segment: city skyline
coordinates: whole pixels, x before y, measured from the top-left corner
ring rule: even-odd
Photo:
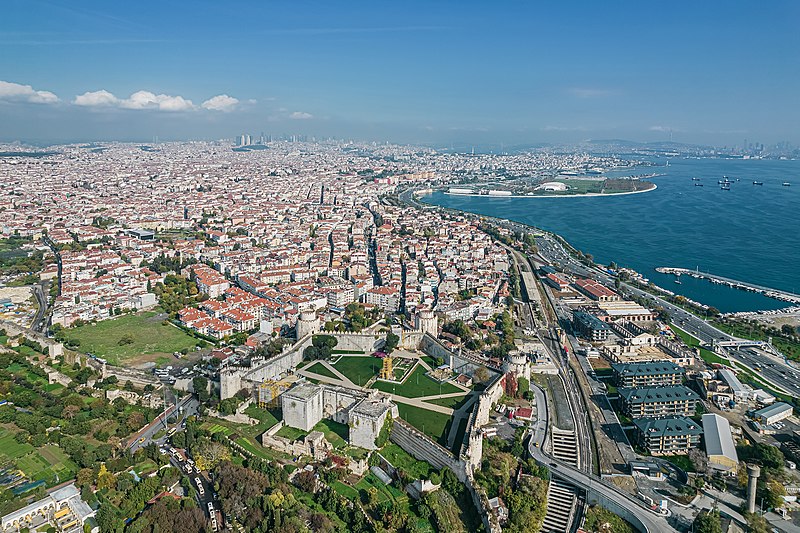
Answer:
[[[236,10],[203,3],[192,13],[175,8],[130,10],[88,2],[79,7],[41,2],[11,2],[0,25],[0,43],[7,52],[0,61],[0,141],[59,142],[94,140],[168,140],[229,138],[243,131],[433,144],[570,142],[609,138],[738,146],[745,138],[770,144],[783,141],[800,144],[794,125],[800,116],[795,100],[800,88],[800,77],[782,52],[797,49],[800,40],[791,26],[800,9],[790,1],[755,7],[740,3],[683,4],[671,10],[630,4],[611,10],[595,5],[547,6],[362,5],[346,11],[322,4],[285,7],[242,4]]]

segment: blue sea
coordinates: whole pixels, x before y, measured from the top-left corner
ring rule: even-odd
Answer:
[[[671,159],[668,166],[642,167],[615,176],[660,172],[665,176],[650,179],[659,186],[656,190],[639,194],[603,197],[553,198],[495,198],[448,195],[438,191],[423,198],[424,202],[480,214],[506,218],[560,234],[579,250],[593,255],[596,261],[633,268],[658,285],[726,312],[777,309],[788,304],[756,294],[729,288],[684,276],[679,286],[673,276],[659,274],[654,269],[660,266],[689,268],[793,292],[800,292],[800,160]],[[718,182],[724,175],[733,181],[729,191],[721,190]],[[764,182],[761,186],[753,185],[753,181]],[[782,186],[783,181],[791,183],[789,187]]]

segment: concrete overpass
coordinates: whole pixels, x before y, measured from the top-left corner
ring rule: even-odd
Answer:
[[[587,503],[600,505],[625,519],[640,531],[647,533],[656,533],[676,531],[667,521],[665,516],[653,511],[642,501],[605,482],[591,474],[582,471],[549,455],[543,450],[546,435],[547,421],[547,410],[539,407],[546,404],[544,391],[532,383],[531,387],[536,397],[537,407],[537,421],[528,445],[529,454],[539,463],[549,468],[552,477],[556,477],[587,491]]]

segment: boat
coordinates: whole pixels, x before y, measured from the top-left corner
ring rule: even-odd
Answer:
[[[694,186],[697,187],[703,187],[703,184],[701,183],[695,183]]]
[[[753,185],[763,185],[763,182],[756,181],[752,181]]]
[[[676,279],[673,281],[677,284],[681,284],[683,283],[679,280],[681,279]]]
[[[723,185],[719,188],[722,190],[730,190],[730,186],[728,185]]]
[[[784,182],[783,181],[782,186],[786,187],[791,186],[791,183],[789,182]]]
[[[701,178],[697,177],[693,177],[692,180],[695,181],[701,181]]]

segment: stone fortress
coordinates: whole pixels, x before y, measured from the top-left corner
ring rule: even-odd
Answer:
[[[309,383],[300,383],[280,396],[284,425],[308,432],[325,417],[340,423],[347,424],[349,428],[348,442],[352,445],[371,450],[377,448],[375,442],[388,416],[393,419],[399,415],[397,406],[389,400],[389,396],[376,391],[368,393],[342,387]]]

